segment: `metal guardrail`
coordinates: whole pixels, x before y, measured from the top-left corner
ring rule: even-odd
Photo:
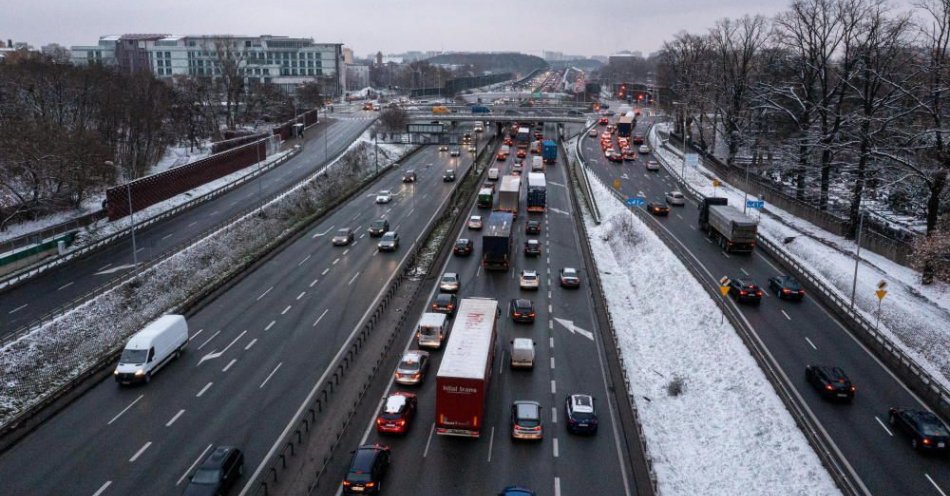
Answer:
[[[70,231],[79,229],[88,225],[93,222],[106,217],[107,214],[105,210],[101,209],[70,220],[51,226],[0,242],[0,253],[4,253],[10,251],[20,248],[37,244],[48,238]]]
[[[950,418],[950,391],[921,366],[915,360],[893,344],[884,334],[876,330],[874,325],[857,310],[851,306],[850,301],[838,293],[788,252],[767,238],[758,233],[757,244],[802,282],[811,293],[822,295],[827,306],[846,324],[848,328],[864,345],[872,350],[877,358],[887,364],[889,369],[917,394],[938,414],[944,418]],[[673,178],[696,199],[704,196],[689,185],[660,155],[656,156]]]
[[[596,224],[600,224],[602,220],[600,211],[590,186],[590,180],[587,172],[587,168],[583,163],[581,148],[583,137],[596,123],[596,121],[585,128],[584,131],[578,134],[574,149],[573,160],[568,159],[575,176],[578,180],[584,193],[585,199],[590,209],[592,217]]]
[[[347,352],[338,354],[336,358],[327,368],[323,380],[318,381],[304,402],[304,406],[289,424],[297,427],[287,432],[278,444],[283,446],[260,465],[268,467],[259,475],[267,474],[268,480],[252,481],[246,488],[256,483],[256,489],[242,491],[241,495],[249,493],[262,496],[270,495],[270,484],[278,484],[280,472],[287,468],[287,461],[306,440],[305,435],[309,434],[317,421],[317,415],[324,412],[334,392],[341,388],[341,381],[354,364],[356,355],[360,352],[384,315],[389,304],[402,282],[413,276],[410,272],[420,251],[424,248],[425,242],[413,247],[413,252],[398,269],[372,313],[367,315],[359,324],[360,332],[351,336],[342,348]],[[327,453],[321,461],[320,469],[315,473],[313,487],[319,483],[331,461],[332,456],[355,415],[366,392],[370,387],[394,341],[405,324],[408,317],[406,312],[402,312],[396,325],[388,328],[390,333],[382,351],[360,386],[357,400],[350,404],[344,421],[335,432]],[[424,235],[419,239],[427,239],[445,215],[452,215],[450,208],[455,204],[463,188],[458,187],[444,205],[442,215],[433,217],[423,231]],[[472,174],[476,173],[475,166],[487,150],[492,150],[494,136],[476,157],[475,162],[456,183],[460,185]],[[418,296],[420,285],[411,296],[413,300]]]

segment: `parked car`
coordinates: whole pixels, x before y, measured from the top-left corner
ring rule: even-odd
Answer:
[[[594,406],[595,402],[593,396],[586,394],[572,394],[565,399],[565,414],[567,429],[569,432],[577,434],[596,434],[598,426],[598,420]]]
[[[443,313],[454,317],[458,305],[457,298],[455,294],[439,293],[431,305],[431,312]]]
[[[404,385],[416,385],[421,383],[424,378],[429,365],[429,354],[427,351],[415,350],[410,350],[403,354],[395,372],[395,382]]]
[[[393,434],[405,434],[408,430],[416,412],[417,406],[417,399],[415,394],[406,392],[397,392],[392,394],[388,397],[376,419],[376,428],[378,433]]]
[[[763,293],[754,281],[750,279],[734,278],[729,281],[729,293],[738,303],[750,303],[756,305],[760,304]]]
[[[439,290],[443,292],[450,293],[457,293],[460,287],[460,279],[458,273],[450,272],[445,272],[440,280],[439,286]]]
[[[453,249],[453,253],[458,256],[467,256],[473,254],[474,244],[471,239],[463,238],[459,238],[455,243]]]
[[[354,233],[352,229],[348,228],[343,228],[338,230],[336,234],[331,241],[334,246],[346,246],[353,242],[354,238]]]
[[[378,444],[362,445],[354,451],[349,468],[342,484],[344,494],[379,494],[381,481],[385,476],[390,463],[390,447]]]
[[[533,302],[531,300],[524,298],[511,299],[509,308],[512,320],[519,323],[533,323],[536,315]]]
[[[512,439],[540,440],[543,436],[543,426],[541,410],[541,406],[538,402],[530,401],[514,401],[511,407],[511,417]]]
[[[189,477],[189,482],[184,491],[185,496],[214,496],[225,494],[243,474],[244,466],[244,456],[239,448],[228,446],[218,446],[201,462],[196,471]]]
[[[378,243],[378,247],[379,251],[394,251],[398,249],[399,245],[399,239],[398,234],[394,231],[388,231],[383,235]]]
[[[770,291],[773,291],[777,297],[781,299],[800,300],[804,299],[805,291],[794,277],[786,275],[779,275],[769,278],[768,282]]]
[[[524,252],[526,256],[541,256],[541,244],[539,240],[535,239],[530,239],[525,242],[524,248]]]
[[[889,413],[889,420],[891,425],[911,438],[911,446],[916,450],[932,450],[946,453],[950,447],[950,429],[932,412],[921,410],[898,408],[890,408]]]
[[[387,219],[377,219],[372,222],[368,228],[368,232],[371,237],[379,237],[386,233],[390,229],[390,225]]]
[[[542,226],[541,221],[537,220],[529,220],[526,222],[526,226],[525,230],[526,234],[530,234],[537,235],[541,233]]]
[[[576,269],[571,267],[565,267],[560,270],[560,283],[562,287],[569,288],[576,288],[580,286],[580,278],[578,273]]]
[[[530,289],[535,290],[539,289],[540,284],[540,280],[538,274],[536,270],[522,270],[520,275],[519,282],[519,287],[522,289]]]
[[[647,210],[652,214],[658,216],[668,216],[670,212],[670,208],[663,202],[659,200],[655,200],[657,201],[652,201],[647,204]]]
[[[665,199],[668,204],[675,206],[685,206],[685,196],[679,191],[670,191],[665,194]]]
[[[805,369],[805,379],[810,384],[826,399],[831,400],[841,400],[849,402],[853,400],[856,391],[857,390],[843,370],[838,367],[817,365],[808,365]]]

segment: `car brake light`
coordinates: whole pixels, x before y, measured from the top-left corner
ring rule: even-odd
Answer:
[[[928,438],[923,438],[922,442],[926,445],[930,445],[932,441]]]
[[[532,313],[528,314],[529,317],[535,317],[535,313],[534,312],[530,312]]]
[[[401,427],[405,425],[406,421],[403,419],[401,419],[397,421],[396,424]]]
[[[741,291],[740,292],[740,296],[744,296],[748,294],[748,292],[744,290],[743,290]]]
[[[790,293],[790,290],[786,288],[783,288],[782,291],[783,294],[787,294]]]
[[[757,296],[761,297],[763,294],[761,290],[757,291],[756,292],[756,296]]]
[[[365,485],[365,487],[373,487],[375,486],[375,482],[367,482],[363,485]]]
[[[801,295],[805,295],[805,290],[802,289],[801,291],[800,289],[798,293]]]
[[[856,391],[856,387],[855,386],[851,386],[850,389],[853,393],[854,392]]]
[[[514,315],[516,317],[520,317],[521,315],[521,313],[519,312],[515,312]]]
[[[376,423],[379,426],[383,425],[386,422],[381,418],[377,418]]]
[[[448,306],[447,304],[447,309],[451,311],[454,307],[454,305],[450,304]]]
[[[543,428],[540,426],[536,426],[532,428],[531,429],[531,430],[535,431],[539,431]]]
[[[347,480],[344,480],[343,482],[343,486],[348,487],[351,485],[351,482]]]
[[[833,386],[829,384],[825,386],[825,389],[830,391],[833,390]]]

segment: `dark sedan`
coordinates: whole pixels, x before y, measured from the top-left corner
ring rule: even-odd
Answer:
[[[856,392],[856,388],[842,369],[837,367],[816,365],[808,365],[805,370],[805,375],[806,381],[810,384],[826,399],[831,400],[852,401]]]
[[[524,248],[524,252],[526,256],[541,256],[541,245],[539,240],[534,239],[530,239],[525,242]]]
[[[453,253],[458,256],[467,256],[472,254],[473,250],[473,241],[466,238],[462,238],[457,240],[453,248]]]
[[[934,413],[928,411],[898,408],[890,408],[889,413],[889,420],[891,425],[911,437],[911,446],[916,450],[930,450],[942,452],[947,452],[950,447],[950,431]]]
[[[729,293],[738,303],[749,303],[755,305],[760,305],[763,294],[761,288],[750,279],[744,279],[736,278],[729,281]]]
[[[776,296],[782,299],[797,300],[802,300],[805,294],[805,290],[801,286],[795,278],[787,275],[780,275],[769,278],[768,282],[769,288]]]
[[[520,323],[533,323],[536,315],[533,302],[528,299],[512,299],[510,303],[510,312],[513,321]]]
[[[240,450],[234,447],[222,446],[212,451],[201,464],[190,478],[184,494],[188,496],[211,495],[225,494],[234,484],[243,472],[244,457]]]
[[[454,294],[444,293],[439,293],[431,305],[431,312],[448,314],[450,317],[454,317],[458,303],[458,299]]]
[[[659,216],[668,216],[670,212],[670,208],[662,201],[652,201],[647,204],[647,209],[651,214]]]
[[[537,220],[528,220],[526,223],[526,234],[532,234],[536,235],[541,233],[541,222]]]

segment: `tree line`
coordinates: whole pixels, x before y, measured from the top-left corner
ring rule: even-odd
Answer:
[[[170,146],[197,147],[208,140],[215,141],[247,132],[269,122],[284,122],[303,108],[313,108],[322,104],[320,85],[314,81],[298,88],[296,100],[276,86],[269,84],[247,84],[242,75],[241,53],[230,53],[224,44],[220,48],[221,73],[216,77],[177,77],[172,80],[159,80],[149,72],[123,73],[116,68],[99,65],[76,66],[35,52],[22,51],[11,54],[0,64],[0,231],[13,224],[80,207],[84,201],[123,181],[144,176],[162,157]]]

